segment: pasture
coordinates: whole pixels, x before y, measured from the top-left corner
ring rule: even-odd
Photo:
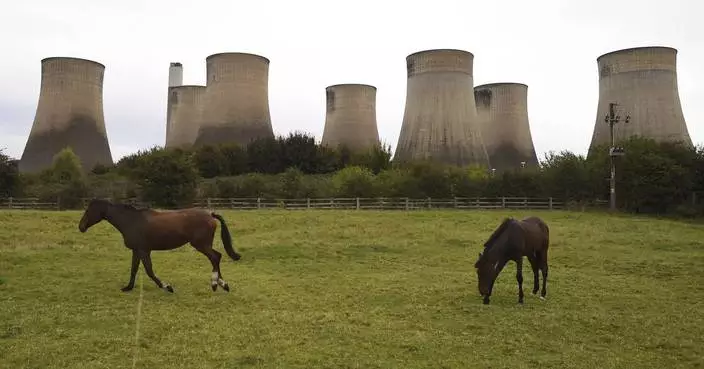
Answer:
[[[224,256],[221,269],[232,291],[210,290],[210,261],[190,247],[151,253],[155,275],[174,286],[174,295],[157,288],[140,267],[134,291],[120,292],[129,279],[130,253],[123,245],[120,234],[104,221],[83,234],[76,229],[81,212],[0,211],[0,368],[535,368],[704,368],[704,227],[675,221],[587,213],[524,211],[427,211],[411,212],[355,211],[265,211],[224,211],[237,250],[244,257],[236,263]],[[484,242],[505,216],[539,215],[549,224],[551,236],[547,301],[541,301],[533,293],[529,264],[524,264],[525,305],[518,305],[514,262],[508,264],[497,280],[490,305],[482,305],[473,265]],[[218,231],[214,247],[224,254]]]

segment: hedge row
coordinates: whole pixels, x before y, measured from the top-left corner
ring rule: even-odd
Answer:
[[[287,137],[260,141],[243,148],[232,146],[204,147],[194,150],[153,148],[124,158],[113,167],[94,168],[92,173],[83,173],[75,155],[68,149],[56,156],[53,168],[36,175],[19,175],[9,158],[0,159],[0,195],[35,196],[46,200],[60,198],[64,207],[76,206],[78,198],[94,196],[120,198],[137,197],[163,207],[187,206],[197,197],[266,197],[270,198],[359,197],[495,197],[508,196],[551,197],[564,201],[578,201],[607,200],[609,193],[609,160],[607,147],[597,148],[587,157],[569,152],[548,153],[538,168],[529,168],[492,175],[486,168],[446,166],[428,162],[391,163],[388,147],[361,153],[323,148],[306,135],[294,134]],[[625,147],[626,155],[617,159],[618,207],[626,211],[662,214],[669,213],[701,214],[702,206],[692,195],[704,191],[704,150],[675,143],[657,143],[648,139],[633,138],[620,144]]]

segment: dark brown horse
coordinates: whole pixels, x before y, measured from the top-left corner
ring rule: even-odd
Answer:
[[[528,217],[521,220],[506,218],[485,243],[484,248],[475,264],[477,270],[479,291],[483,298],[483,303],[488,305],[495,280],[508,261],[512,260],[516,263],[517,269],[516,277],[519,289],[519,303],[524,303],[522,265],[524,255],[529,259],[534,275],[534,282],[533,295],[539,291],[539,277],[538,272],[542,270],[543,282],[540,298],[544,299],[546,295],[546,284],[548,273],[548,263],[549,229],[546,223],[537,217]]]
[[[223,217],[212,212],[194,208],[170,211],[158,211],[150,209],[139,209],[127,204],[118,204],[100,199],[93,199],[89,203],[78,225],[80,231],[85,232],[92,226],[105,219],[122,234],[125,246],[132,251],[131,272],[129,282],[121,291],[129,291],[133,289],[140,260],[148,276],[155,282],[158,287],[173,293],[173,288],[156,277],[152,269],[151,254],[152,250],[171,250],[189,243],[208,258],[212,265],[211,286],[214,292],[219,284],[224,290],[229,292],[229,287],[223,278],[220,269],[221,254],[212,248],[217,223],[216,218],[221,223],[221,238],[226,252],[235,261],[242,257],[233,248],[231,236]]]

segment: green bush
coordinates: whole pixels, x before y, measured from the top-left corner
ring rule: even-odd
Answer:
[[[334,195],[340,197],[371,197],[376,196],[374,176],[372,172],[368,168],[357,166],[350,166],[339,171],[334,175],[332,179],[334,190]]]
[[[179,149],[164,149],[154,151],[150,154],[138,158],[132,168],[130,178],[140,187],[143,200],[150,202],[157,206],[171,208],[191,205],[196,195],[198,175],[190,153]]]

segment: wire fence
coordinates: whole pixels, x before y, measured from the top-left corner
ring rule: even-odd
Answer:
[[[545,198],[523,197],[496,197],[490,198],[484,197],[470,198],[466,197],[444,198],[431,198],[305,198],[299,199],[253,198],[200,198],[190,204],[176,208],[192,207],[212,209],[250,210],[265,209],[277,209],[300,210],[310,209],[365,210],[400,210],[455,209],[460,210],[483,209],[517,209],[560,210],[568,208],[580,207],[585,208],[585,204],[561,201],[551,197]],[[61,201],[43,201],[37,198],[0,198],[0,209],[66,210],[60,207]],[[145,207],[153,207],[153,204],[135,199],[124,199],[119,202]],[[607,201],[596,200],[590,203],[588,207],[600,207],[608,205]],[[90,199],[82,199],[82,209],[86,207]]]

